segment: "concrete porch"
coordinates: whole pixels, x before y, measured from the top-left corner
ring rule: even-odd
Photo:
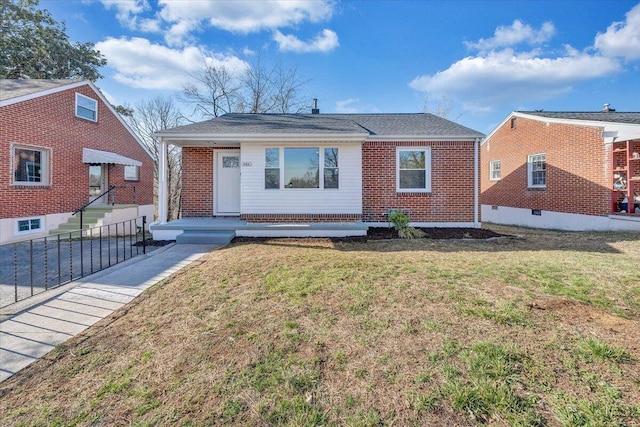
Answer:
[[[216,217],[212,218],[185,218],[168,222],[163,224],[150,224],[150,230],[155,240],[174,240],[178,243],[223,244],[229,243],[235,237],[333,237],[363,236],[367,234],[368,226],[361,222],[327,222],[305,223],[250,223],[235,217]]]

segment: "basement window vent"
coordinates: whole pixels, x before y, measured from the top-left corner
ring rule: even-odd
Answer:
[[[496,205],[492,205],[491,209],[494,210],[498,210],[498,206]]]
[[[537,216],[541,216],[542,212],[541,210],[537,209],[532,209],[531,214]]]

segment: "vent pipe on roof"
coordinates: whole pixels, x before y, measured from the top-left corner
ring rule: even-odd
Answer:
[[[610,108],[610,104],[609,103],[605,103],[602,112],[615,112],[616,110],[612,108]]]
[[[311,111],[312,114],[319,114],[320,112],[320,110],[318,108],[318,100],[319,99],[315,98],[313,100],[313,107]]]

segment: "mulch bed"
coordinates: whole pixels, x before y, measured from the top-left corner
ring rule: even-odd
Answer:
[[[420,228],[425,234],[424,239],[440,239],[444,240],[451,239],[460,239],[483,240],[499,237],[514,237],[508,235],[500,234],[490,230],[485,229],[467,228]],[[334,242],[363,242],[377,240],[388,240],[400,238],[397,232],[394,228],[380,227],[369,227],[367,236],[357,236],[329,238]],[[271,240],[274,238],[266,237],[261,237],[257,238],[251,237],[235,237],[232,242],[239,243],[248,243]]]
[[[497,237],[508,237],[506,236],[487,229],[465,228],[420,228],[425,234],[424,238],[429,239],[487,239]],[[370,227],[368,231],[367,238],[369,240],[376,240],[395,239],[399,238],[397,231],[393,228],[379,227]]]

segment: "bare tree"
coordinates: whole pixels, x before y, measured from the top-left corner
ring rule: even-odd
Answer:
[[[267,68],[259,55],[256,60],[240,72],[235,74],[222,67],[205,66],[200,72],[193,74],[193,81],[183,86],[181,100],[194,107],[193,113],[200,118],[214,118],[226,113],[298,113],[309,107],[307,97],[301,92],[308,81],[300,77],[297,67],[285,67],[279,62]]]
[[[455,118],[451,118],[450,116],[453,109],[453,102],[449,94],[445,92],[440,94],[436,99],[432,101],[428,95],[425,96],[424,111],[446,119],[453,120],[458,120],[462,115],[460,112]]]
[[[309,110],[309,104],[302,92],[303,88],[310,81],[304,79],[299,75],[297,67],[284,68],[280,62],[275,65],[272,82],[273,84],[274,108],[274,112],[279,113],[299,113]]]
[[[213,66],[207,65],[200,71],[192,75],[194,82],[184,84],[181,99],[184,103],[194,105],[194,112],[204,118],[210,118],[217,117],[223,114],[233,112],[240,101],[240,82],[223,66],[217,68]]]
[[[160,154],[160,146],[158,141],[153,137],[153,133],[157,131],[178,126],[183,123],[183,116],[170,97],[159,96],[151,99],[140,101],[133,109],[133,114],[124,117],[134,130],[153,157],[154,165],[154,189],[157,189],[158,169],[158,161]],[[181,190],[181,151],[179,147],[169,146],[167,171],[168,191],[168,219],[175,219],[179,217],[181,206],[180,194]],[[156,199],[158,194],[153,194]]]

